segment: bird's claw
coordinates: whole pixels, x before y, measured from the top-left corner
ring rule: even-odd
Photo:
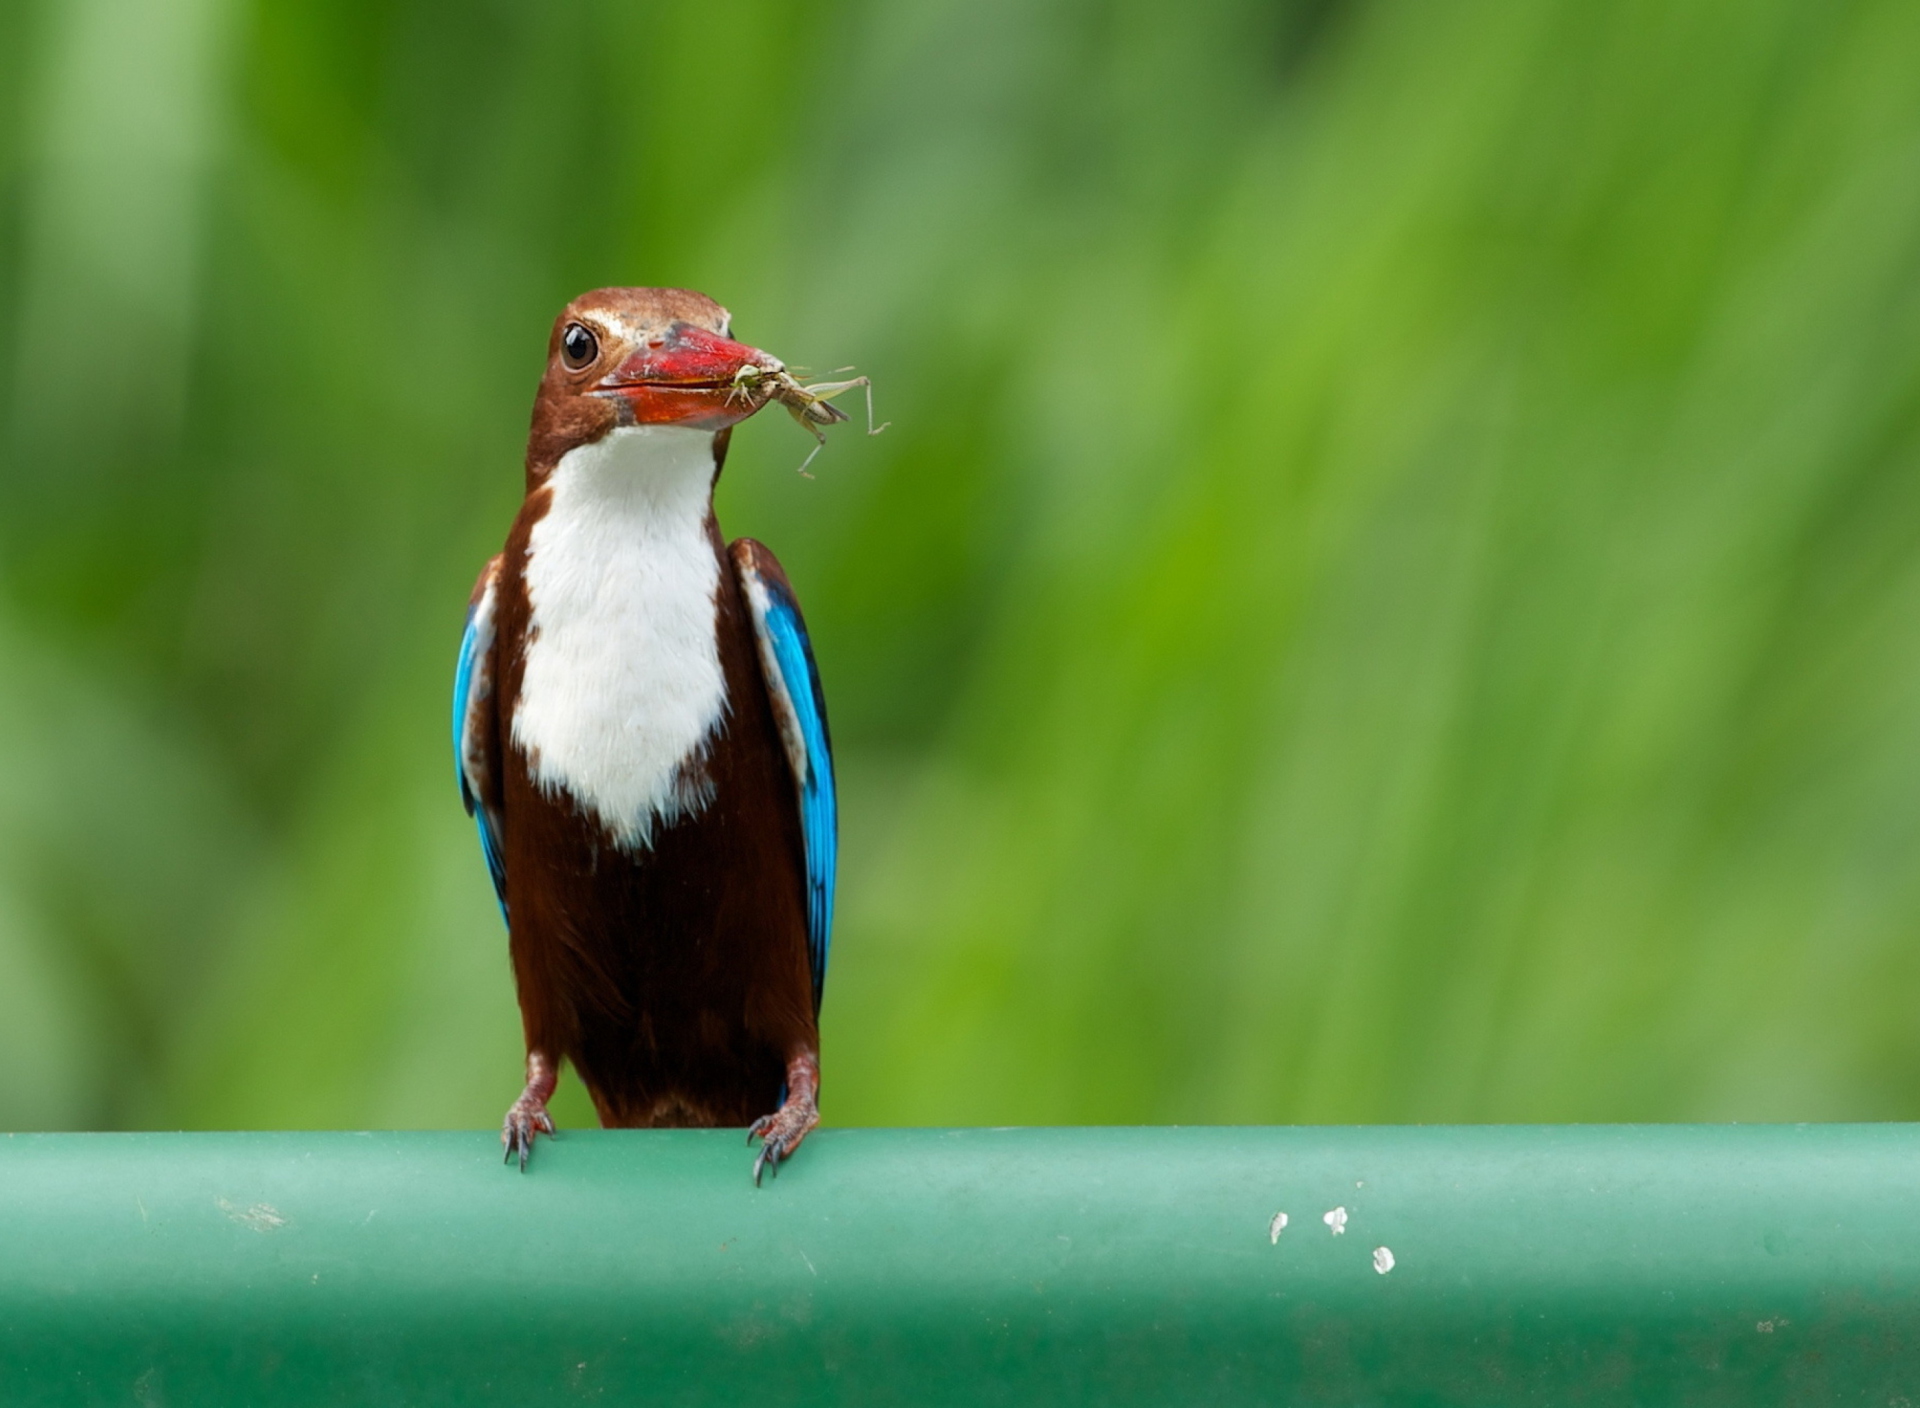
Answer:
[[[812,1099],[797,1100],[791,1099],[775,1112],[756,1119],[748,1129],[748,1144],[758,1137],[762,1143],[752,1167],[755,1186],[760,1186],[763,1172],[770,1172],[777,1177],[781,1163],[792,1155],[805,1137],[819,1122],[817,1107]]]
[[[503,1163],[513,1163],[517,1155],[520,1170],[524,1173],[537,1133],[555,1136],[556,1129],[543,1101],[530,1100],[524,1096],[510,1108],[503,1124],[502,1137],[504,1152]]]

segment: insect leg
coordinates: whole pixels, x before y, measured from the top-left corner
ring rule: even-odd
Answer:
[[[867,414],[868,436],[876,435],[888,427],[890,423],[883,423],[876,426],[874,422],[873,393],[870,378],[863,376],[844,381],[819,383],[803,388],[807,395],[818,401],[824,402],[855,387],[864,388]]]

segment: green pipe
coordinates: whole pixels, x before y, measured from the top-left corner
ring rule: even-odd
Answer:
[[[1920,1125],[1850,1126],[857,1130],[817,1132],[779,1178],[756,1190],[740,1132],[562,1132],[523,1175],[504,1166],[491,1133],[16,1135],[0,1139],[0,1403],[173,1405],[772,1404],[1808,1404],[1920,1405]]]

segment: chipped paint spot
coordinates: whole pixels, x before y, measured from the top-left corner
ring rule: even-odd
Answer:
[[[1344,1234],[1348,1217],[1347,1211],[1343,1206],[1334,1208],[1323,1215],[1323,1221],[1335,1236]]]
[[[1770,1334],[1774,1333],[1776,1329],[1787,1325],[1791,1322],[1784,1316],[1777,1316],[1756,1322],[1756,1330],[1761,1333]]]
[[[1393,1269],[1395,1264],[1395,1259],[1391,1251],[1385,1245],[1374,1249],[1372,1255],[1373,1267],[1377,1274],[1385,1275]]]
[[[1286,1212],[1280,1211],[1275,1214],[1271,1220],[1269,1226],[1270,1244],[1276,1244],[1281,1233],[1287,1226],[1289,1220]]]
[[[218,1207],[229,1219],[262,1233],[273,1231],[286,1225],[287,1219],[268,1203],[257,1203],[243,1209],[236,1206],[223,1197],[217,1200]]]

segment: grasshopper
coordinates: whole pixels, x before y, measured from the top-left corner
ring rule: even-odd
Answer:
[[[872,390],[869,378],[862,376],[843,381],[802,384],[783,367],[748,364],[737,371],[730,395],[749,400],[758,399],[761,405],[777,399],[800,426],[804,427],[818,442],[797,470],[809,479],[808,467],[827,443],[823,428],[849,420],[847,413],[832,404],[830,399],[856,387],[864,388],[869,436],[877,435],[888,428],[889,423],[874,424]]]

